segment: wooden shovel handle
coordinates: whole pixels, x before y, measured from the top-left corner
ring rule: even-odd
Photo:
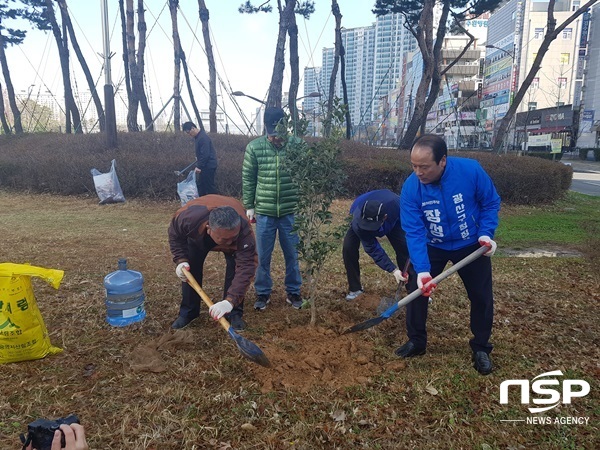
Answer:
[[[203,290],[189,270],[184,269],[183,272],[192,288],[195,290],[209,308],[213,305],[213,303],[206,293]],[[219,322],[223,328],[227,331],[229,331],[230,326],[229,322],[223,317],[219,318]]]

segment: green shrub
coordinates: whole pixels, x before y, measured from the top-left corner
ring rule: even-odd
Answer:
[[[172,200],[177,199],[176,183],[184,178],[175,175],[174,171],[184,169],[195,158],[192,140],[185,134],[143,132],[139,133],[120,133],[118,137],[119,146],[114,149],[105,149],[105,137],[99,134],[71,135],[47,133],[16,136],[0,135],[0,188],[34,192],[44,192],[65,195],[96,195],[90,169],[95,168],[102,172],[109,171],[111,159],[116,159],[118,177],[126,199],[132,197]],[[493,179],[504,202],[520,204],[547,203],[559,198],[569,189],[572,173],[571,167],[540,159],[496,154],[488,152],[461,152],[459,156],[478,159]],[[403,182],[412,172],[408,150],[371,147],[352,141],[342,141],[342,162],[347,175],[345,189],[349,197],[353,198],[369,190],[386,188],[399,193]],[[245,148],[250,139],[245,135],[211,135],[220,161],[216,176],[217,188],[222,194],[241,198],[241,167]],[[450,156],[459,154],[453,151]]]
[[[593,150],[594,156],[594,160],[596,161],[600,161],[600,148],[594,148],[594,152]]]

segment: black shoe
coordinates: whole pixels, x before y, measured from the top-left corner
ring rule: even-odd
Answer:
[[[266,309],[268,303],[270,303],[270,296],[268,295],[257,295],[257,300],[256,300],[254,305],[254,309],[262,311]]]
[[[409,340],[409,341],[397,349],[393,352],[398,356],[403,358],[407,358],[424,355],[426,352],[426,348],[418,348],[413,342]]]
[[[286,302],[292,306],[294,308],[298,310],[302,308],[303,302],[302,297],[298,294],[289,294],[288,292]]]
[[[473,366],[480,374],[485,375],[490,374],[493,370],[493,365],[491,360],[489,354],[483,351],[474,352],[472,356]]]
[[[174,329],[182,329],[188,326],[195,318],[189,319],[182,316],[179,316],[173,323],[171,327]]]
[[[228,319],[234,331],[239,332],[243,331],[246,327],[247,326],[245,322],[240,315],[236,315]]]

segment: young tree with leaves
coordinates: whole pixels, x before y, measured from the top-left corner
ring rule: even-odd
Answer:
[[[455,26],[468,35],[462,24],[467,16],[478,16],[485,12],[493,11],[503,0],[377,0],[373,12],[378,16],[394,13],[400,13],[404,19],[404,26],[416,38],[423,61],[423,74],[416,93],[413,114],[406,131],[400,144],[400,148],[409,149],[420,128],[424,126],[428,112],[437,100],[441,82],[445,73],[458,62],[471,44],[472,40],[467,44],[463,50],[452,62],[442,69],[442,48],[445,36],[449,28]],[[437,3],[442,7],[439,23],[434,24],[434,9]]]
[[[548,51],[551,44],[566,27],[595,4],[599,0],[590,0],[575,11],[566,19],[561,24],[557,26],[557,21],[554,15],[556,0],[549,0],[546,31],[544,38],[538,50],[531,67],[515,96],[506,114],[502,119],[494,139],[493,146],[494,151],[500,152],[507,132],[510,124],[519,106],[536,75],[540,69],[543,59]]]
[[[343,136],[342,126],[345,116],[345,107],[336,97],[333,102],[329,137],[309,145],[304,140],[290,144],[283,164],[298,192],[298,203],[296,211],[295,228],[299,236],[298,253],[302,268],[304,282],[308,295],[304,298],[311,306],[311,316],[310,325],[315,326],[317,319],[316,301],[318,294],[318,283],[322,267],[327,259],[337,247],[347,227],[346,223],[339,226],[332,226],[331,204],[343,191],[343,184],[346,177],[340,158],[340,141]]]

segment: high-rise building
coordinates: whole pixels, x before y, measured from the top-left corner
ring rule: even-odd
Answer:
[[[342,30],[342,41],[345,52],[345,75],[353,136],[369,133],[369,129],[380,115],[387,114],[378,107],[379,100],[396,87],[401,76],[404,58],[407,52],[414,50],[416,46],[414,39],[402,25],[403,17],[399,14],[391,14],[377,18],[373,24],[369,26]],[[334,48],[324,48],[320,80],[322,98],[327,98],[334,59]],[[335,95],[342,98],[342,90],[339,66],[335,89]],[[305,86],[305,94],[310,93]]]
[[[506,114],[522,82],[529,72],[547,31],[548,1],[530,0],[509,0],[490,15],[488,28],[481,108],[486,131],[493,138],[501,120]],[[585,13],[567,26],[550,45],[543,61],[543,69],[538,72],[517,109],[517,113],[541,109],[556,108],[572,105],[571,111],[579,109],[589,20],[589,14]],[[569,145],[574,131],[573,127],[557,126],[552,123],[529,123],[526,117],[512,125],[506,144],[510,147],[520,148],[523,141],[527,141],[529,135],[550,134],[563,140],[563,145]],[[559,25],[580,6],[580,0],[558,0],[554,6],[554,17]]]

